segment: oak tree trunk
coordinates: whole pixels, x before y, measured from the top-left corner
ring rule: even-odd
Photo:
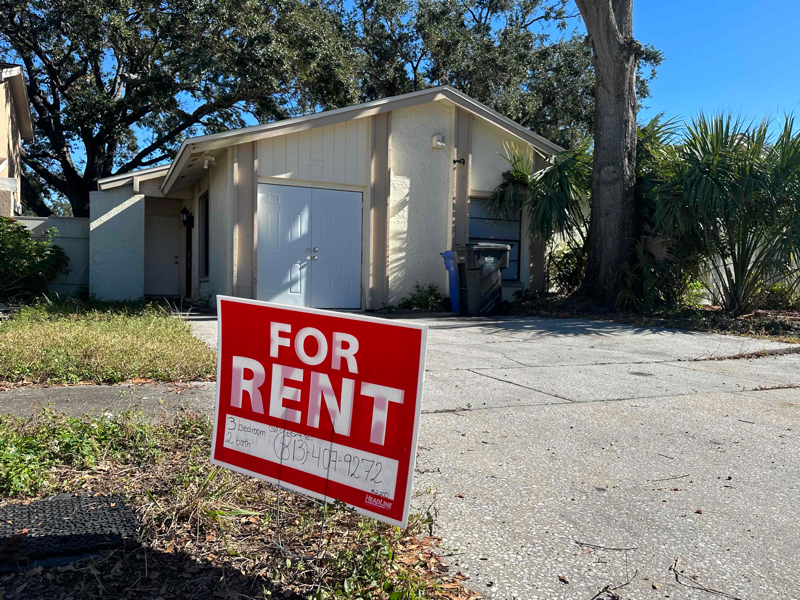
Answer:
[[[630,257],[634,248],[638,223],[635,190],[637,126],[636,70],[641,47],[632,36],[632,0],[575,0],[585,21],[594,57],[596,77],[594,155],[587,269],[582,291],[599,303],[608,305],[613,304],[623,283],[621,268]]]

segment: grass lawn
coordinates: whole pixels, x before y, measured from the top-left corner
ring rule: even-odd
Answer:
[[[95,383],[115,383],[139,378],[161,381],[194,380],[214,378],[216,369],[214,351],[192,336],[186,323],[174,317],[168,308],[151,304],[90,305],[72,299],[56,303],[43,301],[36,305],[21,308],[9,319],[0,321],[0,384],[30,383],[45,384],[90,382]]]
[[[243,598],[383,599],[389,600],[478,598],[462,586],[463,575],[449,574],[435,552],[439,538],[423,536],[432,521],[416,516],[405,531],[358,516],[340,506],[329,506],[286,492],[281,493],[280,540],[284,549],[278,548],[277,491],[273,485],[209,465],[211,423],[205,415],[184,415],[150,425],[129,415],[74,419],[47,410],[27,420],[0,415],[0,503],[28,501],[58,493],[122,494],[133,507],[141,526],[142,547],[126,553],[120,551],[65,567],[36,568],[22,573],[0,574],[0,598]]]

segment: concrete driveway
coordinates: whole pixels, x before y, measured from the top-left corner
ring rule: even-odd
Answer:
[[[800,355],[719,360],[781,345],[743,338],[633,327],[582,320],[507,319],[470,322],[449,319],[431,321],[416,489],[418,510],[432,504],[451,565],[470,576],[472,585],[493,599],[592,598],[608,585],[622,598],[800,598],[800,461],[800,389]]]
[[[491,599],[534,599],[687,598],[800,599],[800,388],[800,355],[728,359],[762,350],[787,349],[787,345],[736,337],[643,328],[577,319],[466,319],[418,317],[430,327],[414,504],[417,511],[432,511],[449,565],[470,577],[470,584]],[[81,386],[0,393],[0,410],[26,414],[37,401],[48,401],[69,412],[128,408],[135,403],[151,413],[161,409],[161,402],[213,410],[214,384],[188,386],[137,386],[121,394],[118,387]],[[216,339],[216,318],[200,315],[191,321],[196,334],[214,346]]]
[[[474,320],[418,317],[430,327],[419,456],[415,484],[415,509],[432,511],[451,567],[471,577],[471,585],[493,599],[645,598],[800,598],[800,413],[800,355],[736,358],[762,350],[785,350],[786,345],[747,338],[636,327],[578,319],[499,318]],[[193,324],[199,336],[214,344],[217,324],[208,320]]]

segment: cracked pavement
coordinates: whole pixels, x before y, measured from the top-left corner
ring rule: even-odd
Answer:
[[[500,317],[489,319],[412,316],[430,326],[414,500],[415,509],[432,511],[448,565],[470,577],[469,584],[489,598],[531,600],[615,597],[597,594],[607,586],[622,598],[702,598],[783,599],[800,598],[800,463],[800,354],[728,359],[761,351],[795,351],[795,347],[757,339],[632,326],[586,320]],[[74,414],[138,406],[153,416],[167,407],[213,410],[214,384],[186,386],[84,386],[0,392],[0,410],[27,415],[38,402],[49,402]],[[215,346],[216,319],[201,315],[191,321],[196,335]]]
[[[452,319],[430,320],[427,368],[415,488],[418,511],[431,506],[450,566],[470,576],[470,584],[489,598],[531,600],[540,599],[613,598],[612,594],[596,595],[607,586],[622,598],[798,598],[800,529],[794,516],[799,509],[800,389],[800,355],[767,356],[753,359],[723,359],[763,351],[795,350],[785,345],[752,339],[578,320],[500,318],[468,321]]]

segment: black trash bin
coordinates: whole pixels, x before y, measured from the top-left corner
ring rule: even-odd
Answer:
[[[470,316],[492,315],[496,313],[502,300],[502,270],[509,265],[510,246],[505,244],[489,243],[472,243],[463,245],[454,246],[458,275],[460,314]]]

